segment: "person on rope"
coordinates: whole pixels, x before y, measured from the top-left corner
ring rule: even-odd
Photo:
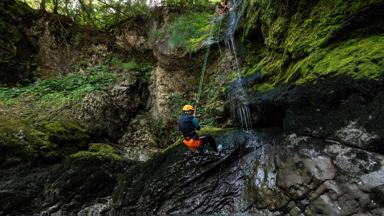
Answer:
[[[230,9],[228,5],[228,0],[223,0],[225,1],[221,1],[219,5],[218,14],[218,15],[222,15],[229,12]]]
[[[204,135],[206,136],[199,137],[196,131],[200,130],[200,126],[198,122],[198,120],[195,116],[195,114],[194,109],[192,105],[186,105],[182,108],[183,112],[178,121],[179,127],[184,137],[183,143],[187,147],[194,152],[198,152],[201,148],[207,144],[209,144],[212,149],[216,152],[218,153],[218,148],[215,141],[213,137],[209,135]]]

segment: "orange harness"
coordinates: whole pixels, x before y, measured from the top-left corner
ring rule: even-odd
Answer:
[[[183,141],[184,145],[186,145],[190,150],[195,151],[202,145],[202,140],[200,137],[198,140],[194,140],[194,139],[189,137],[185,137]]]

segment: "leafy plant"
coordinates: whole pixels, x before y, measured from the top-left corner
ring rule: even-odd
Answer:
[[[165,31],[161,30],[153,30],[155,31],[151,31],[149,37],[149,41],[152,45],[153,44],[158,40],[161,39],[164,39],[167,35],[167,33]]]
[[[203,43],[209,36],[210,32],[214,26],[210,22],[211,14],[207,12],[191,12],[178,17],[171,25],[169,30],[170,32],[169,41],[169,46],[173,49],[177,48],[181,48],[189,52],[193,52],[197,50],[201,47]]]
[[[140,73],[140,77],[144,80],[147,80],[149,77],[149,73],[152,68],[152,65],[148,62],[140,62],[134,59],[132,59],[127,62],[123,62],[123,61],[119,59],[113,58],[113,60],[112,58],[108,64],[112,67],[119,68],[120,68],[127,72],[135,71]]]
[[[60,106],[72,101],[81,99],[88,93],[92,91],[100,91],[110,87],[116,80],[116,76],[109,72],[107,67],[101,65],[90,68],[87,75],[75,74],[70,74],[61,78],[43,80],[29,86],[9,88],[0,88],[0,101],[6,104],[13,104],[20,100],[27,98],[33,99],[34,103],[42,105],[53,105]]]

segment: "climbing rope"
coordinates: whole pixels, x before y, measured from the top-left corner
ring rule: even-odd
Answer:
[[[210,33],[208,39],[208,45],[205,54],[204,61],[201,73],[198,87],[198,91],[195,103],[195,111],[197,108],[197,106],[199,103],[200,98],[202,94],[203,87],[203,83],[206,70],[207,67],[209,54],[212,37],[214,26],[214,20],[216,13],[216,11],[213,16],[214,16],[211,23],[212,27],[211,25]]]

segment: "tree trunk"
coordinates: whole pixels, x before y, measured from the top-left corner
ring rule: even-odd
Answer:
[[[46,0],[41,0],[40,5],[40,10],[42,11],[46,11]]]
[[[54,5],[53,12],[54,14],[58,14],[58,8],[59,0],[53,0]]]

